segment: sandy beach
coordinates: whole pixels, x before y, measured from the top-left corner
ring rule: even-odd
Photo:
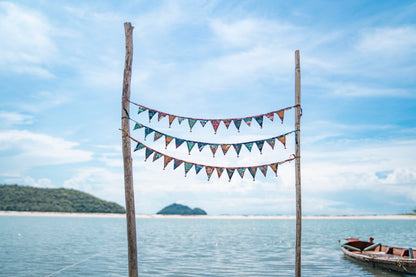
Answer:
[[[124,218],[125,214],[96,213],[69,213],[47,212],[28,212],[6,211],[0,211],[0,216],[31,216],[54,217],[99,217],[120,218]],[[259,215],[218,215],[196,216],[167,215],[142,215],[140,214],[135,216],[138,218],[192,218],[196,219],[200,218],[209,219],[295,219],[295,216],[289,215],[267,216]],[[317,216],[304,216],[301,218],[306,219],[380,219],[403,220],[416,220],[416,216],[410,215],[337,215],[325,216],[321,215]]]

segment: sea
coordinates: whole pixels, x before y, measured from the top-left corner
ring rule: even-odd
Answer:
[[[294,276],[295,256],[295,219],[177,218],[138,218],[136,222],[137,228],[139,276],[278,276]],[[111,217],[84,217],[0,216],[0,276],[123,276],[128,276],[127,237],[125,218]],[[357,237],[367,240],[370,236],[374,237],[376,242],[397,246],[416,248],[416,220],[384,219],[304,219],[302,227],[302,276],[404,276],[396,273],[381,270],[350,261],[344,257],[338,245],[338,240],[349,237]]]

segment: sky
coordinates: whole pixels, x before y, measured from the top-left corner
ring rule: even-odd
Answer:
[[[165,113],[187,117],[212,119],[241,118],[270,112],[294,105],[295,49],[300,51],[302,110],[300,135],[302,192],[302,209],[304,215],[355,215],[407,213],[416,208],[416,1],[82,1],[16,1],[0,1],[0,104],[0,183],[53,188],[73,188],[124,206],[123,166],[121,148],[121,99],[125,51],[124,21],[134,25],[131,101]],[[185,178],[183,165],[174,171],[171,163],[164,171],[162,159],[144,162],[144,150],[132,153],[136,214],[153,214],[173,202],[203,208],[208,214],[295,215],[295,162],[280,165],[277,179],[270,169],[266,177],[258,173],[254,182],[247,172],[242,180],[236,173],[230,182],[224,173],[220,179],[214,174],[210,181],[202,170],[197,176],[193,169]],[[294,130],[294,109],[286,111],[284,122],[265,120],[262,129],[254,121],[250,128],[243,123],[239,134],[232,125],[228,130],[221,124],[216,135],[210,126],[195,125],[191,133],[186,123],[174,122],[169,129],[167,119],[148,121],[147,112],[138,114],[137,106],[130,104],[130,118],[173,137],[216,143],[236,143],[269,138]],[[164,148],[162,139],[154,142],[152,134],[144,141],[144,130],[131,130],[132,137],[167,155],[195,163],[228,167],[255,166],[284,160],[294,153],[294,135],[287,135],[287,149],[277,143],[274,151],[266,145],[262,155],[255,147],[251,153],[243,149],[238,159],[232,149],[225,156],[219,152],[214,159],[207,148],[199,153],[195,148],[189,156],[185,146]]]

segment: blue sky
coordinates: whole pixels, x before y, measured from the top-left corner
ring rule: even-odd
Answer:
[[[124,205],[124,193],[120,125],[121,92],[125,50],[124,21],[133,23],[134,50],[131,100],[157,110],[177,115],[202,118],[228,118],[252,116],[294,105],[294,51],[300,49],[302,85],[302,108],[301,145],[303,214],[391,214],[408,212],[416,208],[416,2],[410,1],[109,1],[0,1],[0,126],[0,183],[47,187],[75,188]],[[294,214],[294,163],[281,165],[278,179],[270,171],[266,178],[259,174],[254,182],[246,175],[243,180],[236,175],[229,183],[225,175],[208,182],[205,173],[184,175],[183,168],[162,170],[162,161],[144,162],[144,152],[134,152],[133,157],[137,213],[151,214],[174,202],[203,208],[210,214]],[[169,130],[167,119],[149,124],[145,114],[137,115],[137,107],[131,106],[134,119],[162,132],[182,138],[214,142],[241,142],[275,136],[294,129],[293,110],[287,112],[284,124],[265,120],[264,128],[243,126],[240,133],[221,126],[215,136],[210,126],[196,126],[191,134],[186,125],[175,124]],[[288,135],[288,147],[265,148],[263,155],[243,151],[238,159],[231,153],[224,157],[221,153],[214,160],[207,150],[188,155],[185,147],[164,149],[163,142],[147,139],[148,146],[174,157],[190,161],[221,166],[251,166],[283,160],[294,152],[294,138]],[[143,132],[135,129],[131,136],[143,141]]]

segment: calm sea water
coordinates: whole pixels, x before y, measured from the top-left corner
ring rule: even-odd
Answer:
[[[295,220],[271,219],[191,219],[137,219],[139,257],[139,276],[294,276]],[[0,276],[128,276],[127,257],[126,226],[124,218],[29,217],[9,216],[0,216]],[[302,256],[302,276],[404,276],[375,269],[346,260],[337,245],[338,239],[352,236],[366,239],[370,236],[375,237],[376,241],[388,244],[416,248],[415,232],[416,220],[386,220],[308,219],[303,221]]]

